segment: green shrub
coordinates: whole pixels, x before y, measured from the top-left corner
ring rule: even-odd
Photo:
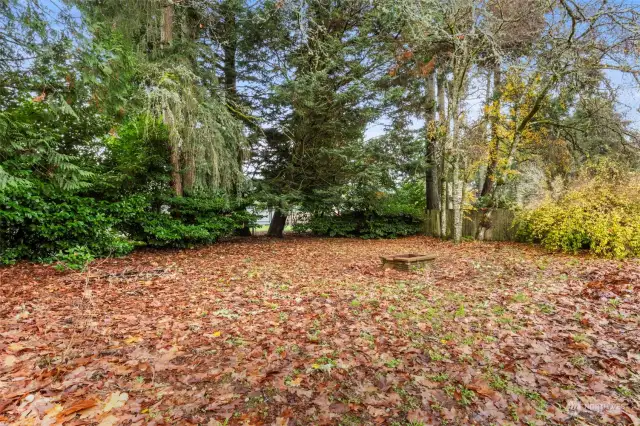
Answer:
[[[24,258],[36,260],[51,260],[61,252],[65,252],[76,247],[84,247],[95,256],[123,255],[131,251],[133,247],[127,240],[124,235],[115,228],[115,220],[106,213],[106,203],[97,201],[92,198],[56,193],[48,195],[31,188],[21,188],[0,192],[0,263],[9,264]]]
[[[95,259],[89,248],[86,246],[75,246],[77,247],[72,247],[63,252],[58,253],[55,258],[56,263],[55,268],[58,270],[63,271],[67,269],[76,270],[83,270],[89,263]]]
[[[611,170],[611,164],[599,164],[588,168],[582,185],[571,190],[558,201],[547,200],[535,209],[522,211],[516,218],[517,236],[521,241],[538,242],[548,249],[574,253],[582,249],[586,249],[599,256],[614,258],[622,258],[640,255],[640,185],[637,177],[627,174],[622,174],[616,169]]]
[[[0,192],[0,264],[11,264],[21,259],[28,259],[40,261],[59,261],[60,268],[80,269],[94,257],[121,256],[131,252],[136,245],[147,245],[157,247],[185,247],[212,243],[225,236],[232,235],[236,229],[255,223],[255,216],[246,211],[243,205],[232,204],[224,197],[151,198],[143,195],[134,195],[112,203],[91,198],[57,192],[50,195],[32,188],[20,188]]]
[[[310,211],[309,220],[304,223],[299,223],[294,226],[294,231],[301,232],[310,232],[314,234],[335,237],[358,237],[367,239],[376,238],[394,238],[400,236],[412,235],[421,232],[422,228],[424,205],[424,186],[420,183],[407,183],[390,193],[378,191],[355,191],[344,196],[340,194],[331,198],[325,203],[321,200],[313,205],[316,211]]]
[[[422,223],[420,219],[414,216],[405,215],[383,216],[370,212],[348,212],[338,215],[312,215],[308,222],[296,224],[293,231],[302,232],[311,232],[317,235],[322,235],[334,237],[358,237],[367,239],[376,238],[394,238],[400,236],[412,235],[420,232]]]
[[[394,238],[400,236],[412,235],[421,232],[422,228],[424,205],[424,192],[419,185],[408,184],[391,193],[376,192],[367,194],[367,198],[360,198],[360,202],[347,204],[341,209],[333,208],[333,206],[311,213],[308,222],[294,225],[294,230],[300,232],[310,231],[314,234],[335,237],[349,237],[353,236],[367,239],[374,238]],[[341,213],[335,213],[337,209]]]
[[[118,228],[127,233],[131,239],[144,244],[156,247],[188,247],[216,242],[219,238],[232,235],[236,230],[246,226],[254,225],[256,217],[248,212],[243,205],[232,204],[224,197],[169,197],[154,199],[149,199],[139,194],[125,199],[111,207],[112,215],[118,218]]]

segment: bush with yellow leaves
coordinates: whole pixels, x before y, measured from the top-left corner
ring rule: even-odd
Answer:
[[[640,255],[640,176],[627,170],[608,159],[586,165],[577,181],[582,183],[575,186],[558,200],[546,200],[536,208],[521,212],[516,219],[517,235],[521,240],[540,243],[547,249],[575,253],[585,248],[597,256],[621,259]]]

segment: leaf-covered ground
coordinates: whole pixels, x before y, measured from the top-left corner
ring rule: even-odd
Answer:
[[[626,263],[548,254],[534,247],[503,243],[466,243],[458,246],[428,238],[416,237],[389,241],[295,238],[279,241],[259,238],[226,242],[202,249],[173,252],[140,252],[127,258],[95,261],[86,273],[60,273],[47,266],[24,264],[0,270],[0,424],[49,425],[209,424],[284,425],[337,424],[347,425],[514,424],[639,424],[640,406],[640,269],[635,261]],[[407,252],[438,254],[432,269],[403,272],[380,269],[379,256]]]

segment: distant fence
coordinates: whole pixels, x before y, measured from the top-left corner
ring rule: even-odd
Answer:
[[[494,209],[491,214],[491,227],[485,231],[485,240],[500,241],[507,241],[514,240],[515,236],[515,231],[512,226],[515,216],[512,211],[504,209]],[[482,211],[470,211],[464,213],[462,234],[463,238],[475,238],[477,230],[483,215]],[[440,210],[427,210],[425,214],[424,227],[424,231],[425,235],[436,236],[439,228],[440,214]],[[448,235],[453,236],[453,210],[448,210]]]

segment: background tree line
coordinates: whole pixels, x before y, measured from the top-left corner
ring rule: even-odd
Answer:
[[[637,168],[638,128],[621,114],[618,82],[623,74],[637,84],[640,78],[640,6],[624,2],[519,0],[515,2],[464,0],[439,1],[335,0],[122,0],[84,1],[5,0],[0,6],[0,253],[5,264],[23,258],[73,260],[127,252],[137,245],[180,246],[208,243],[234,233],[246,233],[255,218],[247,212],[246,205],[262,205],[276,210],[268,235],[282,236],[288,213],[294,209],[309,213],[309,220],[298,229],[325,235],[383,237],[419,233],[424,209],[440,210],[441,236],[461,240],[464,211],[476,207],[485,213],[477,238],[491,227],[491,211],[496,208],[522,208],[542,201],[558,202],[578,184],[592,181],[588,170],[631,177]],[[537,228],[522,238],[540,241],[548,234]],[[377,124],[385,131],[373,138],[364,137]],[[569,248],[591,244],[593,237],[586,237]],[[445,235],[449,220],[453,223],[453,235]],[[582,231],[568,227],[569,239]],[[548,219],[550,230],[560,222]]]

